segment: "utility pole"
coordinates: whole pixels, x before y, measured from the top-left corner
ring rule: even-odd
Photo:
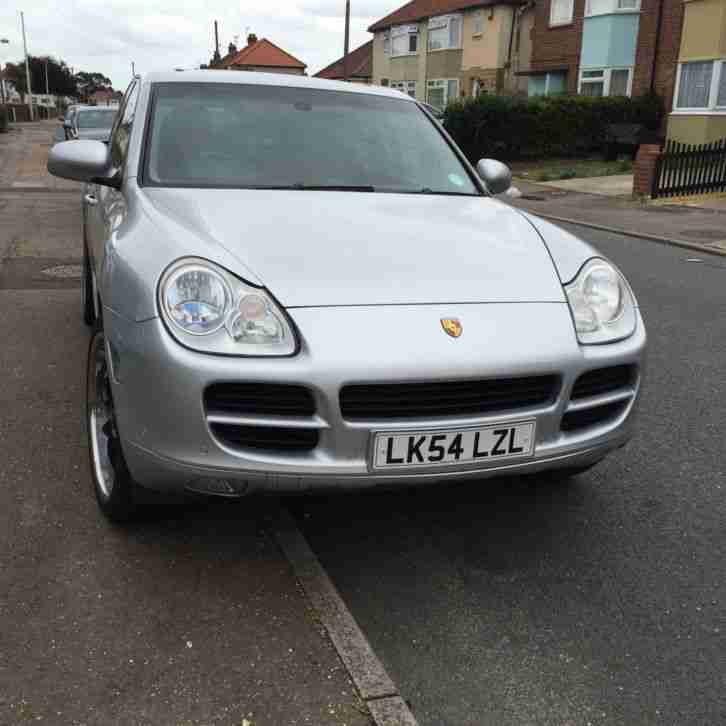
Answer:
[[[45,79],[46,95],[50,95],[49,92],[48,68],[48,58],[46,58],[45,61]]]
[[[348,62],[349,48],[350,15],[350,0],[346,0],[345,25],[344,50],[343,67],[343,78],[345,82],[349,80]]]
[[[135,78],[135,65],[134,61],[131,61],[132,79]]]
[[[25,58],[26,79],[27,87],[27,95],[30,121],[34,121],[34,115],[32,101],[32,97],[31,80],[29,66],[26,37],[24,21],[24,14],[21,10],[21,22],[23,39]]]
[[[218,23],[216,19],[214,22],[215,48],[213,55],[213,66],[221,61],[221,57],[219,49]]]

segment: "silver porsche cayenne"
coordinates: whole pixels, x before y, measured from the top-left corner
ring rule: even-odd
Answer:
[[[105,515],[120,521],[136,513],[139,487],[236,497],[255,491],[297,492],[326,487],[336,489],[435,482],[552,471],[564,477],[592,466],[628,441],[641,380],[646,334],[634,294],[618,269],[589,245],[553,225],[494,199],[511,185],[507,167],[489,159],[472,168],[440,124],[415,100],[389,89],[278,75],[204,71],[153,75],[130,84],[107,145],[94,140],[56,144],[47,162],[50,173],[83,182],[84,318],[93,327],[87,370],[89,448],[96,495]]]

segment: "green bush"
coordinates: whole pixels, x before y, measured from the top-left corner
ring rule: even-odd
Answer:
[[[8,132],[9,127],[9,112],[7,106],[3,105],[0,105],[0,133]]]
[[[561,96],[522,98],[484,94],[474,99],[459,100],[449,105],[445,111],[444,122],[446,128],[473,163],[484,157],[497,158],[503,160],[575,156],[599,149],[604,144],[607,125],[615,123],[639,123],[649,130],[657,131],[664,112],[663,102],[658,96],[650,95],[635,98],[615,97],[598,98],[581,96]]]

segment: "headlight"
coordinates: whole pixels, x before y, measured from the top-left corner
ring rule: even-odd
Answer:
[[[202,352],[229,355],[266,356],[286,356],[296,353],[297,344],[292,327],[284,313],[265,290],[244,282],[225,270],[205,260],[189,258],[174,263],[164,274],[160,282],[158,295],[161,314],[173,336],[183,345]]]
[[[630,336],[634,332],[636,324],[636,305],[628,284],[614,266],[602,259],[591,259],[583,267],[575,279],[565,287],[578,338],[581,344],[592,344],[613,342]]]

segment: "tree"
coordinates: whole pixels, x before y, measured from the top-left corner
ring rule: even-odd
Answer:
[[[38,94],[46,92],[46,69],[47,71],[47,88],[51,94],[72,96],[76,94],[76,84],[70,70],[66,64],[51,57],[41,57],[29,56],[29,65],[31,80],[31,92]],[[27,90],[25,67],[23,61],[14,64],[6,63],[6,69],[10,78],[19,92],[24,94]]]
[[[97,72],[89,72],[81,71],[75,74],[75,79],[78,87],[82,89],[84,95],[89,95],[102,88],[112,88],[112,84],[110,79],[102,74]]]
[[[51,94],[67,96],[89,95],[102,88],[112,89],[111,80],[101,73],[80,71],[74,75],[64,61],[49,57],[41,57],[29,56],[29,63],[32,92],[36,94],[46,93],[46,63],[48,76],[48,89]],[[26,94],[26,75],[24,62],[7,63],[5,67],[9,78],[21,94]]]

